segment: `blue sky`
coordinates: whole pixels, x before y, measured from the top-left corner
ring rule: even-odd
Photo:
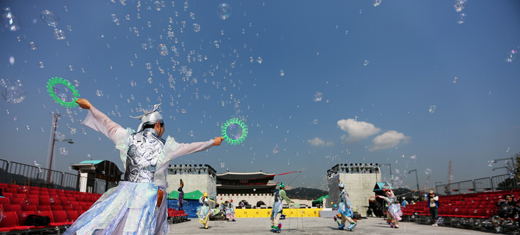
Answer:
[[[232,117],[242,118],[248,126],[249,134],[244,143],[237,146],[227,144],[199,153],[172,160],[172,164],[194,163],[211,165],[218,171],[259,171],[279,173],[298,170],[303,173],[277,177],[295,187],[324,188],[326,170],[338,163],[391,163],[394,176],[405,177],[401,187],[415,187],[415,177],[408,177],[407,171],[417,169],[421,187],[427,179],[426,169],[431,169],[429,184],[448,181],[448,166],[451,159],[453,180],[458,181],[506,173],[503,169],[493,172],[486,162],[493,159],[511,157],[520,151],[520,101],[518,97],[520,61],[504,62],[507,51],[520,50],[520,3],[516,1],[470,1],[462,12],[455,12],[452,1],[383,1],[377,8],[369,1],[226,1],[232,7],[232,15],[224,21],[217,16],[218,1],[189,1],[185,11],[185,1],[166,1],[158,12],[153,1],[102,1],[1,1],[2,8],[9,7],[20,20],[20,29],[12,32],[4,26],[0,32],[0,45],[2,53],[1,79],[22,80],[27,99],[17,105],[0,101],[2,126],[1,159],[31,164],[34,160],[48,166],[48,150],[52,110],[63,114],[57,130],[73,140],[75,144],[57,143],[55,149],[66,148],[69,155],[56,154],[56,169],[69,172],[70,164],[89,159],[107,159],[121,164],[113,145],[106,137],[81,125],[86,113],[78,108],[68,110],[54,102],[45,90],[46,82],[52,77],[61,77],[70,81],[78,80],[79,94],[124,127],[137,128],[139,122],[128,117],[138,115],[137,109],[161,103],[167,133],[179,142],[205,141],[220,135],[220,125]],[[60,16],[57,28],[66,32],[66,40],[56,40],[53,36],[54,28],[41,21],[40,12],[49,10]],[[169,55],[162,56],[156,47],[165,44]],[[468,15],[462,25],[456,22],[461,13]],[[316,92],[322,93],[322,100],[315,103],[313,99]],[[194,22],[200,25],[199,33],[191,29]],[[111,20],[112,13],[119,19],[119,26]],[[35,51],[29,47],[30,41],[38,44]],[[388,168],[383,168],[384,178],[389,178]],[[436,105],[435,113],[428,112],[431,105]],[[181,71],[191,71],[191,77]],[[104,96],[95,95],[99,89]]]

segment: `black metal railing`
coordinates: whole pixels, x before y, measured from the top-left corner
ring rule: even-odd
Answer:
[[[0,160],[0,182],[4,183],[13,184],[42,187],[71,190],[77,190],[78,175],[48,169],[26,164],[15,162],[11,162],[1,159]],[[48,183],[47,180],[48,176],[50,171],[50,177]]]
[[[443,195],[451,195],[473,193],[505,190],[520,189],[519,180],[515,175],[506,174],[504,175],[500,175],[489,177],[481,178],[477,179],[451,183],[450,184],[436,185],[436,193]]]

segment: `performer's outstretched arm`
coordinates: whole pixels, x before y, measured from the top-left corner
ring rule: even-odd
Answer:
[[[178,146],[175,151],[166,153],[167,155],[167,161],[169,161],[181,156],[206,150],[213,146],[217,146],[221,144],[221,141],[224,139],[221,137],[216,137],[215,139],[204,142],[185,143],[179,143]],[[168,145],[168,140],[167,143]]]
[[[82,123],[83,124],[103,134],[115,143],[117,143],[116,137],[118,136],[118,132],[122,132],[127,131],[118,124],[114,122],[107,116],[90,104],[89,100],[83,99],[79,99],[75,102],[77,102],[81,108],[90,110],[87,116]]]

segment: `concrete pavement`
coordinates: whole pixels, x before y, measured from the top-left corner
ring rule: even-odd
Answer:
[[[282,224],[282,230],[281,234],[380,234],[384,235],[391,234],[458,234],[491,234],[491,230],[483,231],[440,226],[441,227],[433,227],[429,225],[410,222],[400,222],[400,229],[390,228],[382,218],[371,218],[359,221],[357,226],[354,231],[338,230],[337,225],[332,218],[308,217],[306,218],[288,218],[285,220],[281,220]],[[213,235],[218,234],[277,234],[270,231],[270,222],[269,218],[238,218],[237,222],[215,221],[210,221],[208,230],[204,229],[197,219],[193,219],[190,221],[171,225],[173,231],[168,234],[209,234]]]

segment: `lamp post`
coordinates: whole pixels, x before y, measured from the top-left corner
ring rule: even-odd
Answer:
[[[418,192],[419,190],[418,178],[417,169],[413,169],[415,170],[408,171],[408,174],[410,174],[415,171],[416,175],[417,189]]]
[[[50,156],[49,169],[47,179],[47,185],[51,184],[50,183],[50,179],[51,175],[53,158],[54,148],[56,140],[55,135],[56,135],[57,123],[58,120],[61,115],[59,114],[52,114],[53,118],[53,129],[51,143],[52,143],[51,146]],[[73,143],[72,139],[64,139],[62,140],[58,140],[58,142],[63,142],[67,141],[69,144],[73,144]]]

